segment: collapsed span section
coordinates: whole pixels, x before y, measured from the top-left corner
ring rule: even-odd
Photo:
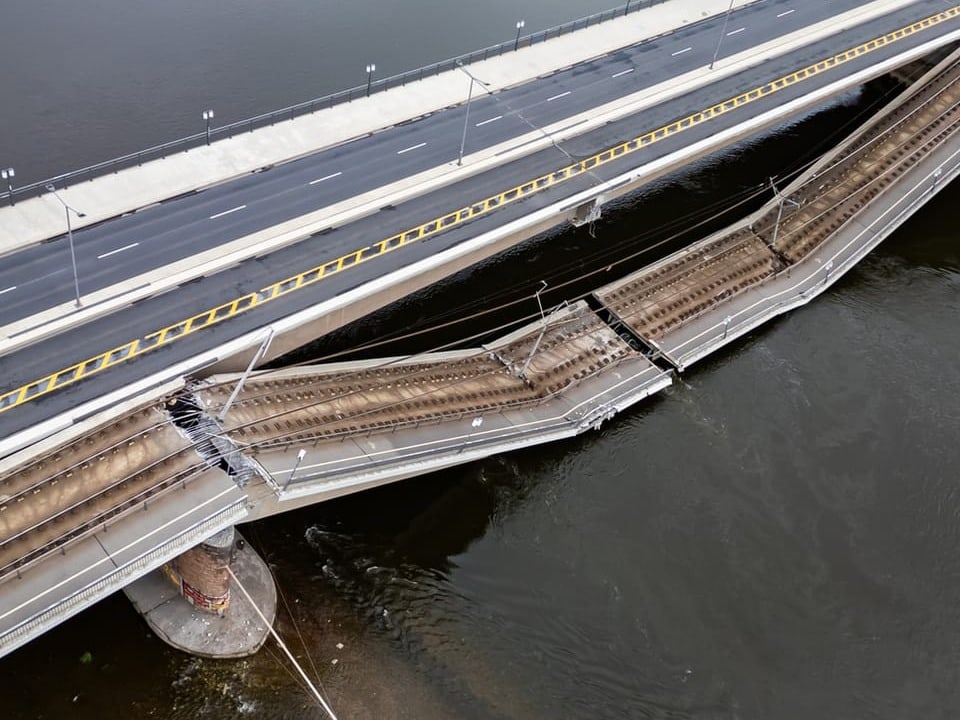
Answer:
[[[537,321],[484,346],[468,350],[273,371],[247,380],[222,421],[225,434],[259,463],[265,476],[271,479],[277,502],[296,497],[320,500],[505,451],[571,436],[597,426],[619,411],[670,384],[670,375],[634,350],[583,302],[561,307]],[[220,414],[240,378],[221,375],[196,387],[193,394],[211,416]],[[264,501],[257,515],[279,511],[280,506]]]
[[[276,446],[321,439],[334,439],[358,433],[395,432],[398,428],[541,404],[611,365],[636,354],[582,302],[484,347],[461,351],[425,354],[421,356],[325,365],[277,371],[247,380],[222,424],[228,436],[253,455]],[[235,377],[220,377],[200,386],[195,394],[210,415],[219,414],[237,382]]]

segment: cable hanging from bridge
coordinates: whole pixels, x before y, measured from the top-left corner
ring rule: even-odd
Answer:
[[[385,339],[381,339],[348,349],[326,354],[319,357],[292,364],[288,367],[294,367],[328,362],[344,356],[368,350],[433,332],[505,310],[531,300],[535,295],[528,294],[523,296],[441,323]],[[550,289],[552,293],[596,275],[607,273],[613,267],[633,260],[679,238],[701,226],[716,220],[732,210],[752,201],[768,192],[766,186],[747,190],[743,197],[732,205],[726,205],[724,210],[716,212],[693,225],[686,227],[655,243],[627,255],[605,266],[580,274],[576,278],[551,284]],[[464,338],[438,345],[408,356],[412,358],[426,353],[442,351],[491,334],[508,330],[540,316],[537,311],[492,327],[487,328]],[[587,297],[590,292],[566,299],[571,302]]]
[[[332,720],[337,720],[337,716],[298,663],[286,645],[274,629],[273,625],[269,622],[248,592],[228,565],[227,570],[231,578],[258,615],[268,628],[271,635],[286,655],[323,709]]]

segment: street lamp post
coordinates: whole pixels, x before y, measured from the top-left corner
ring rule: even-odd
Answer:
[[[366,93],[366,97],[370,95],[372,80],[372,76],[376,69],[376,65],[371,63],[371,64],[366,65],[366,72],[368,76],[367,80]]]
[[[0,179],[6,180],[11,207],[15,204],[13,193],[13,179],[15,176],[15,172],[13,168],[9,167],[10,168],[0,169]]]
[[[222,423],[226,418],[227,413],[238,395],[241,391],[248,377],[254,368],[260,361],[266,353],[274,336],[275,330],[271,325],[265,338],[251,360],[246,370],[240,379],[226,402],[217,416],[217,420]]]
[[[68,240],[74,279],[75,291],[75,304],[78,308],[82,306],[80,295],[77,266],[70,214],[72,212],[79,218],[84,218],[86,214],[77,210],[68,204],[61,198],[52,184],[46,185],[46,189],[53,194],[56,199],[63,205],[65,211]]]
[[[206,144],[210,145],[211,122],[215,115],[213,109],[203,111],[202,116],[205,121],[206,127]]]
[[[520,378],[526,380],[526,372],[532,361],[547,330],[548,326],[541,299],[541,293],[547,289],[548,285],[545,280],[541,280],[541,286],[535,293],[535,295],[540,313],[542,326],[540,333],[535,341],[529,354],[524,363],[516,375]]]
[[[470,78],[470,82],[465,111],[464,123],[461,142],[458,155],[457,166],[462,165],[462,161],[465,149],[465,144],[468,128],[470,109],[470,105],[472,98],[473,87],[475,82],[480,83],[483,87],[488,87],[489,83],[483,81],[476,77],[462,65],[462,63],[458,60],[455,65]]]
[[[714,55],[709,67],[712,70],[718,57],[728,24],[729,18],[733,8],[734,0],[730,0],[730,4],[726,13]]]
[[[516,27],[517,33],[516,31],[515,45],[514,50],[518,49],[519,42],[521,30],[525,27],[525,20],[520,20],[516,22]]]

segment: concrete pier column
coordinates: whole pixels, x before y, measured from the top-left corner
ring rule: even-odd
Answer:
[[[228,569],[233,559],[236,533],[232,526],[219,532],[202,543],[175,558],[164,566],[165,572],[178,588],[181,596],[196,608],[221,615],[226,611],[230,603],[230,578]]]
[[[269,567],[237,530],[231,526],[124,588],[125,592],[151,628],[169,645],[195,655],[216,658],[236,658],[254,654],[265,641],[276,615],[277,592]],[[237,589],[238,582],[246,590],[246,594]]]

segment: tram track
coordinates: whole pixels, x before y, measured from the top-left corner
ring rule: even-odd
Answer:
[[[34,561],[56,550],[65,550],[66,546],[102,528],[130,511],[141,508],[167,491],[189,481],[209,467],[209,462],[200,457],[189,440],[173,428],[169,420],[155,408],[148,408],[103,427],[78,442],[55,449],[46,456],[0,476],[0,578],[23,569]]]
[[[544,402],[605,367],[634,355],[630,347],[610,330],[585,304],[554,320],[547,317],[542,335],[536,331],[506,343],[429,363],[416,358],[404,359],[349,373],[315,372],[314,376],[250,381],[228,414],[225,432],[251,454],[268,448],[314,440],[332,439],[352,434],[391,431],[399,427],[527,406]],[[219,383],[196,392],[212,415],[220,411],[233,384]]]
[[[657,340],[691,320],[716,308],[737,295],[785,272],[801,262],[942,142],[960,129],[960,63],[955,62],[930,79],[926,85],[840,150],[839,155],[778,204],[772,206],[748,225],[700,243],[596,292],[594,296],[641,337]]]

